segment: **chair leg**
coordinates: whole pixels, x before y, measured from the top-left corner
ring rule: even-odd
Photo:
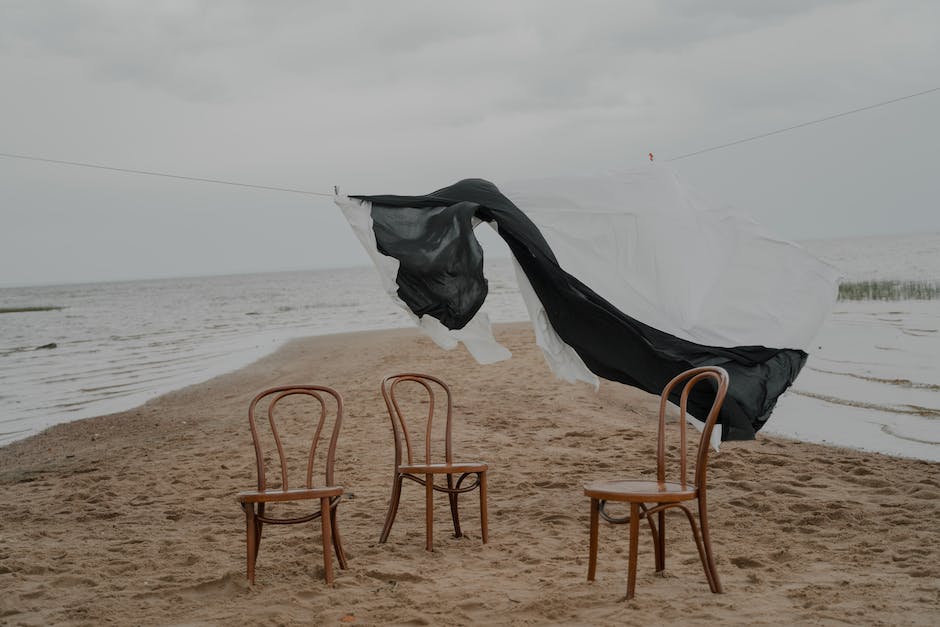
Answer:
[[[433,474],[425,474],[426,500],[426,547],[426,551],[433,552]]]
[[[598,546],[599,522],[599,499],[592,498],[590,504],[589,558],[587,581],[595,581],[596,562]]]
[[[479,476],[480,488],[480,507],[481,529],[482,541],[485,545],[488,541],[488,513],[487,480],[487,471],[482,471]]]
[[[638,550],[639,520],[639,503],[631,503],[630,518],[629,560],[628,563],[628,578],[626,599],[629,600],[634,597],[636,580],[637,554]]]
[[[642,517],[646,519],[650,528],[654,549],[653,555],[654,559],[654,565],[656,572],[660,572],[660,563],[661,561],[660,552],[659,533],[657,529],[657,525],[654,521],[652,516],[644,503],[640,503],[640,508],[642,512]]]
[[[709,566],[699,530],[694,518],[690,511],[683,506],[681,508],[687,516],[693,535],[694,540],[701,560],[710,589],[715,593],[713,574]]]
[[[333,543],[340,568],[345,570],[347,567],[347,562],[343,547],[337,521],[337,516],[338,502],[332,506],[330,516],[331,530]]]
[[[707,520],[706,503],[704,494],[700,494],[698,501],[699,509],[699,518],[701,529],[705,555],[707,559],[706,566],[711,574],[710,581],[712,592],[717,593],[722,593],[723,591],[717,571],[711,546]]]
[[[260,544],[262,539],[263,525],[263,521],[259,519],[264,515],[266,503],[262,502],[258,504],[258,508],[255,520],[256,531],[255,538],[255,563],[260,552]]]
[[[386,517],[383,529],[380,536],[379,543],[385,543],[389,535],[396,516],[399,503],[403,479],[401,474],[397,473],[393,482],[392,492]]]
[[[250,585],[254,585],[255,577],[255,563],[257,547],[254,503],[244,503],[242,505],[246,515],[246,533],[247,555],[247,568],[246,566],[247,578]]]
[[[665,511],[660,511],[658,514],[658,525],[657,552],[656,550],[657,558],[656,572],[661,572],[665,570]]]
[[[454,534],[456,538],[462,537],[462,534],[459,522],[458,504],[457,501],[458,494],[454,492],[453,474],[447,474],[447,484],[449,492],[448,493],[453,523],[454,525]]]
[[[332,557],[332,547],[333,543],[332,532],[331,516],[330,497],[321,498],[321,530],[323,550],[324,570],[324,574],[327,584],[332,584],[333,580]]]

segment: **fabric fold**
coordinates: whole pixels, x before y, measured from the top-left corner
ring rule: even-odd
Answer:
[[[557,177],[509,185],[506,195],[488,181],[470,178],[423,196],[337,196],[338,203],[375,261],[389,293],[444,345],[461,338],[480,363],[509,356],[494,340],[487,320],[478,317],[489,287],[483,274],[482,251],[473,229],[478,220],[490,223],[509,247],[518,270],[519,285],[535,328],[537,342],[556,377],[597,383],[597,377],[622,382],[658,395],[673,376],[692,367],[718,364],[730,372],[731,387],[719,419],[723,440],[752,439],[769,417],[779,396],[791,385],[807,359],[805,350],[835,302],[837,272],[793,244],[773,238],[756,223],[729,210],[714,211],[682,186],[670,170],[655,166],[646,172],[609,173],[592,177]],[[703,419],[710,404],[710,394],[699,388],[689,399],[690,414]]]

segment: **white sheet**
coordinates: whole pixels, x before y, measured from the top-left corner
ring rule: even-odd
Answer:
[[[500,186],[501,191],[533,220],[548,242],[562,267],[629,316],[672,335],[703,344],[725,347],[759,345],[776,348],[807,349],[835,302],[838,274],[834,268],[814,258],[799,246],[774,237],[740,211],[711,208],[683,186],[668,166],[652,165],[644,169],[589,176],[566,176],[523,181]]]

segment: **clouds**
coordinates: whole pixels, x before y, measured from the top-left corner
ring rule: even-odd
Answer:
[[[931,87],[940,65],[935,25],[940,22],[940,6],[932,2],[543,2],[245,2],[7,2],[0,6],[0,80],[5,87],[0,109],[0,150],[266,184],[329,190],[337,182],[354,191],[418,193],[469,176],[509,178],[640,165],[650,149],[663,158]],[[939,130],[929,105],[912,102],[904,108],[757,145],[679,162],[680,174],[708,193],[754,209],[758,218],[788,237],[855,235],[840,216],[837,190],[814,174],[826,158],[839,188],[858,185],[866,230],[897,227],[899,221],[879,222],[882,214],[886,188],[921,206],[937,189],[911,173],[911,164],[864,154],[882,145],[917,162],[931,157]],[[47,224],[80,207],[97,207],[93,227],[119,242],[128,235],[118,228],[121,212],[158,210],[170,222],[185,220],[194,233],[212,228],[200,215],[221,213],[244,225],[263,206],[265,216],[294,215],[295,200],[274,194],[237,201],[223,190],[196,191],[193,186],[4,161],[0,161],[0,210],[7,225],[26,212]],[[312,242],[298,236],[257,270],[362,262],[342,229],[323,235],[323,207],[305,218]],[[4,256],[0,283],[111,277],[98,273],[109,261],[107,247],[63,265],[62,272],[13,270]],[[180,240],[178,267],[214,272],[237,260]],[[150,262],[118,264],[128,277],[164,273]],[[19,221],[17,242],[0,233],[0,251],[18,247],[35,229]],[[924,210],[908,209],[910,228],[940,228]],[[234,228],[227,234],[236,243],[248,243],[252,231]],[[878,170],[880,185],[854,175]],[[30,246],[18,250],[28,261]]]

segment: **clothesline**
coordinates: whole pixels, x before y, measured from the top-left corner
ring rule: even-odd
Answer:
[[[335,194],[301,189],[246,183],[226,180],[120,167],[76,161],[57,159],[14,153],[0,152],[0,157],[61,165],[65,165],[126,173],[241,187],[327,197],[331,197]],[[667,163],[780,134],[801,128],[821,123],[940,91],[940,86],[930,89],[808,121],[684,154],[664,159]]]
[[[940,86],[931,89],[881,102],[798,124],[726,143],[689,153],[666,159],[666,161],[674,161],[720,149],[764,138],[797,129],[847,116],[864,111],[880,107],[921,96],[940,91]]]
[[[200,182],[204,182],[243,187],[303,194],[321,196],[332,197],[333,194],[297,189],[238,182],[219,179],[205,178],[159,172],[109,166],[84,162],[63,160],[10,153],[0,153],[0,156],[8,158],[82,167],[127,173],[161,177]]]

